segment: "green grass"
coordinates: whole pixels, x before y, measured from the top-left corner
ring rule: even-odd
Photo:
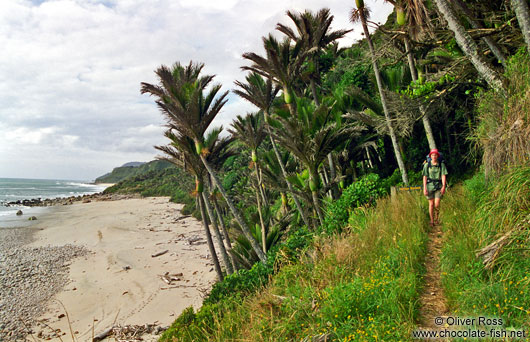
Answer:
[[[485,185],[483,176],[479,174],[461,186],[454,189],[443,202],[442,214],[445,243],[442,252],[441,264],[443,285],[452,312],[461,316],[475,317],[482,316],[501,318],[505,327],[513,327],[530,331],[530,265],[529,230],[528,226],[515,236],[514,241],[502,250],[494,267],[490,270],[485,269],[480,258],[476,257],[475,252],[494,241],[504,233],[521,224],[524,217],[530,213],[530,166],[515,168],[488,186]]]
[[[278,252],[275,268],[279,269],[267,285],[250,295],[226,297],[216,303],[204,305],[196,314],[189,308],[162,337],[161,341],[297,341],[324,334],[336,341],[408,341],[415,326],[418,299],[421,288],[421,280],[427,235],[423,228],[427,224],[426,201],[417,194],[403,193],[393,201],[388,198],[379,200],[376,207],[368,208],[361,207],[350,214],[349,225],[341,235],[316,235],[311,246],[295,260],[290,257],[282,257],[282,250]]]

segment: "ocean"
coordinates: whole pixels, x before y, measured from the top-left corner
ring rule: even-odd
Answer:
[[[0,178],[0,228],[11,227],[21,225],[22,220],[27,220],[28,215],[34,215],[46,208],[32,207],[33,208],[15,205],[7,206],[7,203],[27,199],[35,199],[39,198],[44,199],[62,198],[66,197],[97,193],[102,191],[107,187],[104,185],[97,185],[81,181],[59,180],[24,179],[4,178]],[[20,217],[15,216],[18,210],[24,211],[24,216]]]

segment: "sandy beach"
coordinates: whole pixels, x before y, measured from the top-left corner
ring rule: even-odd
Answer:
[[[51,208],[51,212],[44,216],[35,227],[38,231],[29,247],[60,246],[68,244],[85,247],[90,253],[71,261],[67,285],[50,302],[46,313],[38,319],[55,329],[60,329],[64,341],[71,341],[70,330],[74,333],[77,341],[89,341],[92,337],[114,325],[134,325],[155,324],[162,327],[170,326],[183,309],[190,306],[200,307],[204,295],[211,287],[216,277],[209,255],[201,223],[192,217],[182,218],[179,210],[181,205],[168,202],[168,198],[127,199],[112,201],[95,201]],[[46,336],[51,330],[42,324],[33,327],[34,336]],[[153,337],[143,340],[157,340]]]

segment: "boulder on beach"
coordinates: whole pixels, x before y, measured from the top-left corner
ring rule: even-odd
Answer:
[[[17,217],[18,216],[24,215],[23,214],[22,210],[18,210],[16,213]]]
[[[33,220],[37,220],[37,217],[36,216],[32,216],[28,218],[28,220],[33,221]]]

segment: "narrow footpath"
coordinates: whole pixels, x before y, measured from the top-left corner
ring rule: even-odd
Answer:
[[[424,278],[425,284],[422,295],[420,297],[419,328],[423,330],[436,330],[440,328],[435,322],[435,317],[446,316],[448,312],[447,304],[443,289],[441,285],[440,268],[440,258],[443,236],[440,225],[433,226],[430,232],[425,263],[426,271]]]

